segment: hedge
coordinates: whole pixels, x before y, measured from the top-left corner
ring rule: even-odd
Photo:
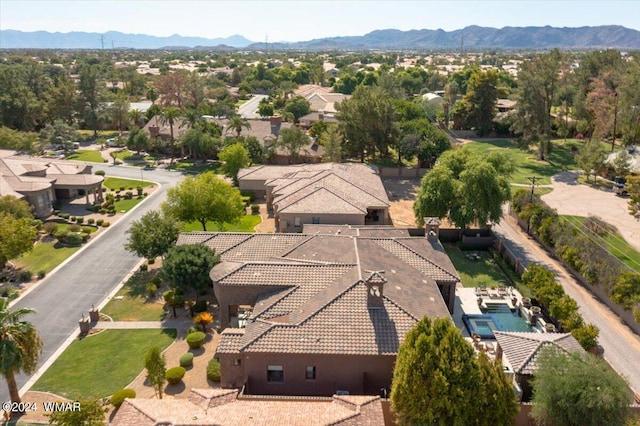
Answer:
[[[219,360],[215,358],[212,358],[209,362],[207,366],[207,378],[212,381],[215,382],[220,382],[220,367]]]
[[[182,380],[186,372],[185,368],[183,367],[177,366],[179,367],[174,367],[167,370],[165,374],[165,377],[170,385],[174,385],[180,383]]]

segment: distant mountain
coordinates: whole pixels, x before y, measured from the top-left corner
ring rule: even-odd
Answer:
[[[548,49],[555,48],[588,49],[607,48],[630,49],[640,49],[640,31],[612,25],[607,26],[570,28],[542,27],[505,27],[500,29],[476,26],[469,26],[463,29],[448,32],[443,30],[418,30],[402,31],[393,29],[377,30],[362,36],[332,37],[292,43],[280,43],[269,45],[273,49],[299,49],[320,50],[343,49],[380,49],[384,50],[401,49],[460,49],[462,44],[465,50],[493,48],[498,49]],[[247,48],[257,50],[264,49],[264,43],[254,43]]]
[[[169,37],[160,37],[141,34],[131,34],[112,31],[103,34],[99,33],[77,32],[62,33],[58,32],[54,33],[44,31],[28,32],[13,30],[1,30],[0,35],[0,48],[53,48],[76,49],[99,49],[103,47],[109,49],[113,47],[118,48],[155,49],[169,47],[187,47],[202,46],[210,47],[224,45],[240,49],[254,43],[240,35],[235,35],[224,38],[215,38],[211,39],[198,37],[185,37],[175,34]]]
[[[574,49],[597,49],[601,48],[640,49],[640,31],[618,26],[605,26],[572,28],[542,27],[514,27],[494,28],[475,26],[469,26],[460,30],[451,31],[422,29],[418,30],[402,31],[393,29],[377,30],[362,36],[332,37],[288,43],[269,43],[268,49],[343,50],[376,49],[386,50],[407,49],[440,49],[459,50],[462,44],[465,50],[476,49],[549,49],[553,48]],[[159,37],[140,34],[129,34],[118,32],[97,33],[77,32],[64,33],[36,32],[24,32],[13,30],[1,30],[0,35],[0,48],[48,48],[93,49],[105,47],[146,49],[171,48],[209,48],[223,45],[222,51],[226,48],[246,48],[254,50],[263,50],[266,44],[253,42],[240,35],[212,39],[174,35],[167,37]]]

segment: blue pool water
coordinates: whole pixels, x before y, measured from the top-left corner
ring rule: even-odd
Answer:
[[[504,304],[489,304],[486,309],[482,309],[483,314],[479,314],[463,315],[463,320],[470,334],[477,334],[484,339],[494,339],[493,331],[535,332],[536,330],[532,327],[519,315],[519,311],[512,311],[508,305]]]

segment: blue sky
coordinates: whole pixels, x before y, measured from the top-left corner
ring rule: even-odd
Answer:
[[[574,27],[615,24],[640,30],[640,0],[617,1],[555,1],[551,0],[493,1],[472,0],[468,1],[336,1],[325,0],[253,1],[172,1],[168,0],[124,1],[89,0],[67,1],[45,0],[0,0],[0,28],[27,31],[45,30],[55,32],[85,31],[102,33],[111,30],[162,36],[175,34],[212,38],[241,34],[253,41],[264,41],[267,35],[270,41],[300,41],[329,36],[361,35],[376,29],[434,29],[455,30],[470,25],[476,25],[500,28],[506,26],[543,26]]]

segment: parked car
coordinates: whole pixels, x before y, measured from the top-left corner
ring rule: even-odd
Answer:
[[[628,195],[628,191],[625,186],[626,182],[626,181],[625,177],[621,176],[616,176],[614,179],[613,190],[615,194],[621,196]]]

